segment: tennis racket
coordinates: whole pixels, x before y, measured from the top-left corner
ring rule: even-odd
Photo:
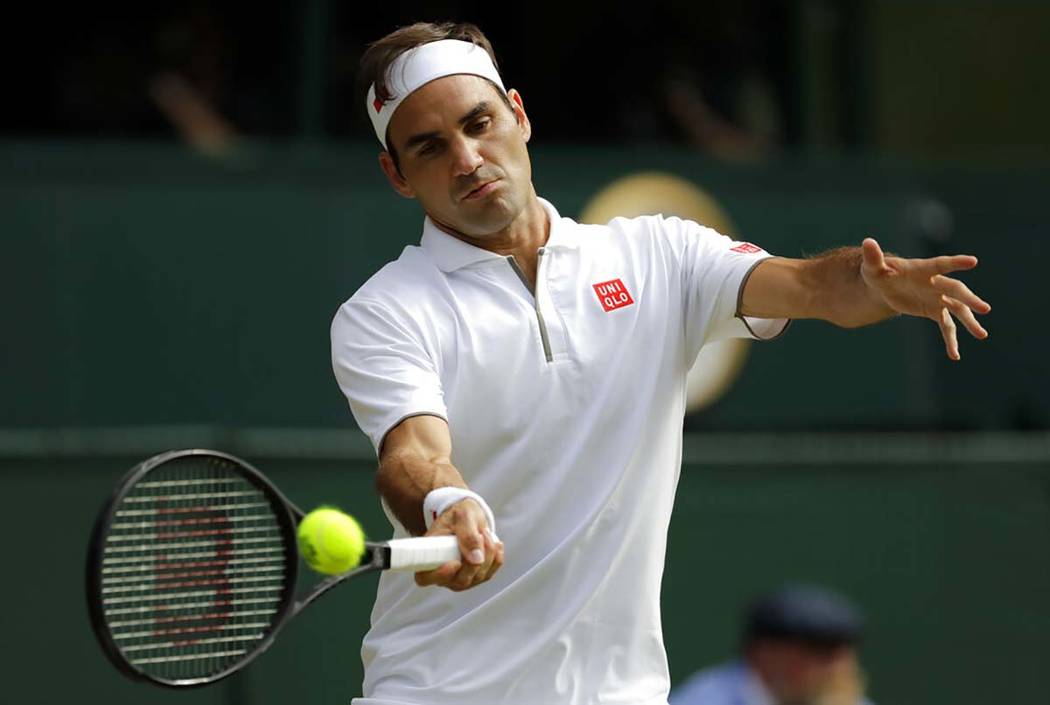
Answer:
[[[295,593],[299,567],[296,528],[304,513],[281,494],[256,468],[229,454],[207,450],[177,450],[158,455],[141,462],[123,478],[99,514],[91,536],[86,569],[87,598],[94,633],[107,656],[121,672],[133,678],[171,687],[203,686],[221,680],[249,664],[272,644],[281,628],[313,601],[352,577],[376,570],[424,571],[461,557],[455,536],[397,539],[380,543],[368,542],[361,564],[350,572],[322,580],[298,600]]]

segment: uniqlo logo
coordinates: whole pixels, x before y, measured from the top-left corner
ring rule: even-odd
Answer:
[[[742,242],[731,249],[731,251],[746,254],[751,254],[761,252],[763,252],[762,248],[747,242]]]
[[[616,279],[592,285],[596,294],[605,312],[610,312],[617,309],[625,307],[634,303],[633,299],[620,279]]]

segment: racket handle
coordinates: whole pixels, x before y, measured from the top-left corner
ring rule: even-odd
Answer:
[[[389,570],[406,571],[419,571],[430,570],[450,561],[462,559],[456,536],[433,536],[390,540],[385,544],[389,549]]]

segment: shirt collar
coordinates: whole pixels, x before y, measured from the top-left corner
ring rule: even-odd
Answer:
[[[443,231],[427,216],[424,221],[421,243],[421,247],[430,259],[444,272],[451,272],[476,263],[489,260],[503,260],[504,256],[469,244]],[[539,197],[540,203],[548,213],[550,224],[550,229],[547,242],[544,247],[549,249],[559,247],[572,248],[576,246],[571,232],[572,220],[562,218],[552,204]]]

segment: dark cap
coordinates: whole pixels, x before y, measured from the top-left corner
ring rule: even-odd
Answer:
[[[792,585],[786,586],[755,601],[747,612],[744,635],[746,641],[762,638],[796,639],[817,645],[828,646],[851,644],[860,639],[865,619],[857,607],[842,595],[828,589],[810,585]]]

